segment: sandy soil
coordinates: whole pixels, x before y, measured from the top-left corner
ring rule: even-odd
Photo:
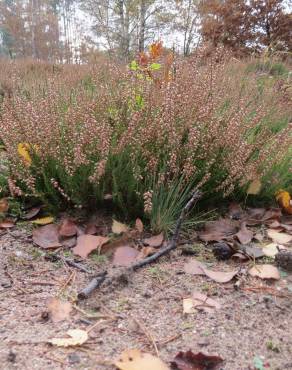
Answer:
[[[281,280],[275,283],[268,283],[243,276],[240,288],[235,288],[234,281],[224,284],[214,283],[206,277],[186,275],[183,270],[184,263],[194,257],[182,255],[179,250],[164,258],[160,262],[134,273],[127,285],[102,288],[85,301],[76,303],[77,308],[73,310],[69,320],[54,324],[46,315],[47,302],[50,297],[58,296],[74,302],[78,291],[87,284],[91,276],[76,269],[68,267],[61,262],[50,262],[45,259],[42,251],[33,246],[27,232],[16,229],[9,232],[3,232],[0,238],[0,369],[95,369],[106,370],[115,369],[111,362],[126,348],[139,348],[155,354],[157,349],[161,358],[169,363],[179,351],[191,350],[195,353],[200,351],[210,354],[218,354],[225,360],[221,369],[229,370],[254,369],[254,360],[256,356],[262,359],[266,369],[280,370],[292,368],[292,319],[291,302],[292,274],[282,274]],[[192,314],[183,314],[182,305],[183,298],[188,297],[195,289],[220,302],[222,308],[211,313],[202,311]],[[67,330],[72,328],[87,329],[96,323],[96,327],[90,331],[90,339],[80,347],[62,348],[53,347],[46,342],[51,338],[64,336]],[[223,269],[227,269],[238,263],[232,262],[216,262],[211,254],[203,248],[201,253],[195,257]],[[107,262],[92,257],[83,264],[97,273],[106,267]],[[250,287],[261,287],[257,292],[251,292]]]

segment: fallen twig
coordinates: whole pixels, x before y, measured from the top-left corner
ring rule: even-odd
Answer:
[[[185,206],[182,211],[178,220],[172,237],[169,243],[165,247],[160,249],[159,251],[152,255],[134,263],[126,269],[120,270],[116,273],[110,274],[106,271],[100,273],[92,279],[88,285],[82,290],[78,294],[78,299],[85,299],[96,289],[103,283],[106,281],[109,283],[114,280],[118,280],[122,278],[128,273],[130,273],[135,270],[153,262],[165,255],[176,248],[182,224],[186,216],[189,211],[193,206],[201,197],[201,191],[195,190],[192,195],[190,199]]]
[[[157,357],[159,357],[159,353],[157,345],[155,340],[153,336],[147,329],[139,320],[134,317],[132,317],[135,322],[142,331],[146,336],[156,353]]]
[[[76,262],[68,258],[66,258],[57,254],[58,253],[54,253],[52,254],[48,254],[44,257],[48,260],[53,261],[60,260],[67,264],[67,265],[75,268],[78,269],[83,272],[87,273],[91,273],[91,271],[86,268],[79,263]]]

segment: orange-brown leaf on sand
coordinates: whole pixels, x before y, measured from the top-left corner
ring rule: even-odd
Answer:
[[[62,301],[56,298],[51,298],[48,302],[47,306],[49,314],[50,317],[53,322],[59,322],[68,319],[72,310],[72,306],[70,302]]]
[[[0,222],[0,229],[2,228],[6,229],[11,228],[15,226],[15,223],[13,221],[7,220],[2,220],[4,221]]]
[[[76,235],[77,233],[77,227],[74,221],[69,219],[64,219],[61,223],[59,229],[59,235],[63,237],[71,237]]]
[[[131,247],[127,246],[122,246],[117,248],[114,254],[113,259],[113,265],[116,266],[122,266],[127,267],[131,265],[137,258],[139,254],[139,252],[135,249]]]
[[[281,189],[282,190],[277,191],[275,195],[276,197],[276,199],[279,205],[283,210],[286,213],[292,215],[292,200],[291,196],[288,192]]]
[[[4,198],[0,199],[0,213],[5,213],[7,212],[9,208],[9,204],[7,198]]]
[[[221,357],[214,355],[206,355],[200,352],[195,354],[190,350],[186,352],[179,352],[171,363],[172,369],[183,370],[219,370],[222,366],[222,362],[224,361]]]
[[[135,222],[135,226],[136,230],[140,233],[142,233],[144,228],[143,223],[140,218],[137,218]]]
[[[185,272],[189,274],[196,275],[205,275],[211,279],[219,283],[226,283],[232,280],[234,276],[236,276],[238,272],[238,270],[226,271],[228,272],[222,271],[216,271],[208,269],[205,264],[194,259],[189,262],[185,264],[184,269]]]
[[[211,279],[219,283],[226,283],[232,280],[234,276],[236,276],[238,272],[238,270],[234,270],[226,272],[224,271],[218,271],[210,270],[205,268],[204,271],[205,275],[209,277]]]
[[[261,265],[255,265],[248,271],[250,275],[254,277],[258,277],[262,279],[271,279],[278,280],[280,279],[280,275],[279,271],[275,266],[268,264],[265,264]]]
[[[88,257],[89,254],[94,250],[99,249],[110,240],[108,239],[110,238],[101,236],[89,235],[83,234],[85,235],[78,236],[77,241],[77,245],[72,249],[74,254],[84,258]]]
[[[231,238],[237,231],[237,225],[235,221],[228,219],[219,219],[219,220],[207,222],[205,225],[205,230],[199,233],[199,235],[200,239],[206,242],[215,241],[222,241],[222,240]]]
[[[138,349],[129,349],[124,351],[114,365],[121,370],[170,370],[168,366],[161,360],[159,358],[147,353],[142,352]]]
[[[235,235],[241,244],[246,244],[250,243],[253,237],[253,232],[246,227],[246,222],[242,222],[240,229]]]
[[[45,249],[56,248],[61,247],[59,240],[58,226],[54,224],[50,224],[48,225],[42,226],[38,228],[33,230],[33,243]]]
[[[160,247],[162,245],[164,238],[164,237],[163,233],[160,233],[160,234],[153,236],[149,238],[147,238],[143,240],[144,244],[153,247]]]

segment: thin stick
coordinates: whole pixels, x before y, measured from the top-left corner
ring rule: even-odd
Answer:
[[[139,320],[134,317],[132,317],[132,318],[139,327],[143,332],[146,336],[149,341],[153,347],[156,353],[157,357],[159,357],[159,353],[156,342],[155,341],[152,335],[147,329]]]
[[[178,220],[172,237],[168,245],[167,245],[151,256],[145,258],[145,259],[138,261],[134,263],[130,266],[119,273],[110,275],[107,271],[102,272],[95,276],[85,288],[78,293],[78,299],[85,299],[106,280],[109,283],[122,277],[126,273],[130,273],[139,268],[143,267],[148,264],[152,263],[161,257],[167,254],[176,248],[182,224],[187,214],[194,204],[200,199],[202,195],[200,191],[195,190],[192,195],[192,196],[183,209]]]

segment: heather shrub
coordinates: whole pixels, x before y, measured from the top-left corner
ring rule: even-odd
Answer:
[[[192,189],[201,187],[207,200],[211,196],[214,201],[231,194],[243,194],[249,182],[255,179],[261,179],[263,183],[263,194],[271,195],[270,189],[283,186],[291,180],[290,164],[288,151],[291,146],[291,137],[289,91],[275,84],[264,84],[246,72],[246,64],[235,60],[229,61],[220,53],[208,58],[198,56],[174,61],[158,54],[156,61],[144,59],[132,62],[129,68],[105,62],[101,65],[83,66],[64,66],[53,69],[36,66],[32,73],[28,66],[15,64],[5,67],[13,69],[13,78],[9,81],[11,93],[5,94],[1,105],[0,136],[6,148],[10,168],[9,187],[14,196],[39,198],[44,203],[56,209],[66,207],[95,207],[101,205],[110,194],[114,207],[128,215],[149,217],[153,229],[158,231],[170,229]],[[38,78],[33,77],[39,67],[41,72]]]

